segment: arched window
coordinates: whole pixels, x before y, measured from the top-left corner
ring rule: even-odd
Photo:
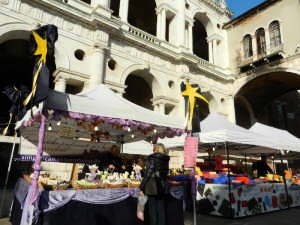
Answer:
[[[265,32],[263,28],[259,28],[256,32],[256,36],[257,48],[257,53],[258,55],[265,54],[266,52],[266,47],[265,36]]]
[[[272,49],[276,47],[280,46],[281,42],[281,39],[280,26],[278,21],[273,21],[269,26],[270,39],[270,43],[271,49]]]
[[[252,39],[250,34],[248,34],[244,36],[243,41],[243,42],[244,58],[248,58],[253,56],[252,43]]]

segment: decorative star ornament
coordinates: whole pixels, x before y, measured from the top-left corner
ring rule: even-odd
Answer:
[[[34,31],[32,31],[33,36],[37,45],[34,55],[40,55],[40,58],[37,64],[38,68],[35,73],[33,77],[32,91],[31,92],[24,101],[23,104],[25,107],[29,102],[35,95],[36,90],[37,86],[37,82],[42,66],[46,64],[47,48],[47,39],[44,39],[40,36]]]
[[[35,31],[32,31],[33,35],[37,45],[37,47],[34,53],[34,55],[41,55],[40,60],[39,58],[38,64],[38,66],[41,62],[45,64],[46,63],[47,49],[47,39],[44,39],[38,35]]]
[[[197,98],[201,99],[207,103],[208,104],[209,104],[208,100],[196,91],[200,88],[198,87],[192,87],[187,81],[186,85],[186,89],[185,90],[181,92],[182,96],[187,96],[189,99],[189,127],[191,127],[192,120],[194,108],[195,102],[195,98]]]

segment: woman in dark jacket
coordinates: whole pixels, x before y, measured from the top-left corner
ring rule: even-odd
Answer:
[[[155,144],[153,150],[154,153],[148,156],[146,164],[146,168],[145,175],[141,183],[140,188],[140,196],[143,196],[145,192],[146,187],[148,182],[154,173],[158,174],[159,179],[158,180],[161,184],[163,192],[155,195],[148,195],[148,205],[149,213],[150,225],[165,225],[166,221],[165,214],[165,195],[168,189],[168,182],[169,162],[170,158],[168,155],[168,153],[163,144]]]

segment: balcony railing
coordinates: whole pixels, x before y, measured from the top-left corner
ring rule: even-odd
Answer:
[[[129,40],[133,41],[137,44],[151,48],[156,51],[169,56],[177,60],[181,60],[183,59],[190,62],[196,63],[199,70],[206,71],[211,74],[215,74],[226,79],[229,76],[223,73],[224,69],[223,69],[200,58],[194,55],[186,48],[181,46],[181,47],[176,46],[169,42],[161,39],[127,23],[122,22],[119,18],[112,16],[106,18],[106,15],[98,14],[98,11],[94,11],[92,7],[89,3],[89,1],[73,0],[57,0],[53,1],[45,0],[26,0],[29,2],[33,2],[36,4],[41,4],[50,8],[58,10],[65,13],[66,16],[75,17],[79,17],[80,21],[84,21],[85,23],[98,24],[105,25],[106,28],[110,27],[113,32],[122,31],[118,34]]]
[[[142,39],[147,42],[154,43],[152,44],[160,45],[161,41],[162,40],[160,40],[154,36],[148,33],[133,26],[128,26],[128,32],[134,36]]]
[[[273,47],[271,47],[267,48],[265,53],[261,53],[259,54],[256,52],[254,52],[254,55],[250,57],[246,58],[242,58],[240,63],[239,66],[242,67],[250,64],[259,60],[261,60],[270,57],[279,53],[284,52],[284,45],[282,42],[280,45]]]

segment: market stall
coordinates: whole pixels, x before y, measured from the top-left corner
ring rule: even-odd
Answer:
[[[138,188],[99,188],[95,189],[71,189],[52,191],[45,191],[41,192],[38,203],[39,207],[34,210],[34,224],[39,224],[48,225],[52,224],[59,225],[71,224],[82,225],[90,224],[92,225],[105,224],[122,225],[120,224],[137,225],[148,224],[147,213],[145,216],[145,222],[138,220],[136,215],[137,205]],[[167,224],[172,225],[183,225],[183,194],[182,186],[171,187],[170,193],[167,197],[166,205],[167,219]],[[23,212],[23,216],[28,214],[24,213],[30,211],[29,203],[30,199],[26,194],[24,189],[24,185],[29,188],[27,184],[19,182],[16,186],[16,199],[13,208],[11,218],[12,225],[19,225]],[[22,212],[20,208],[26,198],[26,204],[22,208]],[[174,215],[174,211],[176,211],[176,215]],[[27,224],[23,222],[20,224]]]
[[[130,186],[127,179],[124,183],[123,176],[119,175],[105,181],[91,185],[89,182],[76,182],[73,190],[59,190],[59,186],[54,190],[38,192],[36,184],[40,176],[40,161],[79,162],[87,159],[92,160],[97,157],[99,152],[106,151],[114,146],[122,148],[122,144],[141,140],[156,141],[158,137],[172,137],[180,135],[185,131],[182,129],[183,119],[171,117],[147,110],[132,103],[115,94],[104,85],[99,85],[98,87],[80,95],[71,95],[50,90],[46,101],[39,107],[27,112],[16,128],[21,132],[20,149],[18,156],[19,160],[34,160],[34,177],[25,199],[21,198],[20,205],[25,205],[22,214],[21,224],[39,223],[44,224],[59,224],[57,220],[65,221],[69,219],[68,223],[78,224],[77,218],[70,216],[75,214],[84,218],[89,214],[93,221],[104,220],[106,224],[138,224],[139,222],[136,217],[136,200],[137,186]],[[169,211],[183,209],[182,190],[178,187],[174,187],[169,197]],[[99,209],[112,211],[114,215],[120,215],[120,217],[104,218]],[[183,224],[183,211],[174,223],[173,216],[169,218],[170,224]],[[120,210],[112,210],[116,206]],[[99,210],[89,210],[93,208]],[[123,213],[127,215],[122,217]],[[82,210],[77,210],[82,207]]]
[[[232,185],[228,199],[228,189],[227,185],[221,184],[198,184],[197,191],[198,189],[197,198],[200,213],[208,213],[212,215],[234,218],[255,215],[288,208],[289,207],[293,207],[300,206],[300,196],[299,192],[300,188],[300,184],[295,184],[289,183],[288,186],[288,197],[287,197],[284,183],[271,183],[249,184],[248,185],[239,183]]]
[[[287,177],[282,174],[271,174],[265,177],[253,178],[251,174],[243,173],[239,171],[234,171],[231,166],[229,160],[230,155],[239,155],[246,158],[246,156],[256,157],[262,154],[271,154],[275,156],[280,156],[280,150],[286,150],[293,151],[295,148],[288,147],[294,144],[287,145],[274,137],[267,136],[263,132],[259,133],[253,132],[233,124],[226,120],[216,113],[212,113],[200,123],[201,131],[199,134],[200,139],[199,147],[200,151],[209,151],[215,155],[222,155],[226,163],[221,164],[221,170],[217,173],[215,167],[207,167],[208,170],[203,169],[198,177],[197,186],[197,196],[196,196],[199,212],[228,217],[232,218],[246,216],[263,213],[290,207],[299,206],[299,196],[298,191],[300,187],[299,177]],[[184,137],[175,137],[177,138],[160,140],[163,143],[168,147],[172,147],[183,146],[184,141]],[[244,167],[248,166],[244,160]]]

